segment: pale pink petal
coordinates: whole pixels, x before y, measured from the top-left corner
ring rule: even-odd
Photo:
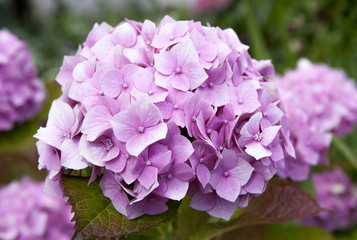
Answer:
[[[147,189],[149,189],[157,180],[157,176],[158,172],[157,168],[150,166],[146,166],[141,173],[141,174],[138,178],[139,181],[141,185]]]
[[[262,131],[262,138],[261,142],[264,146],[268,146],[274,139],[278,133],[281,128],[281,126],[272,126],[267,128]]]
[[[61,147],[61,165],[66,168],[77,170],[83,169],[87,167],[88,165],[85,160],[79,153],[79,137],[77,137],[73,139],[65,139]]]
[[[164,123],[159,123],[158,125],[148,128],[145,129],[143,133],[140,133],[136,134],[128,139],[126,145],[127,150],[130,154],[134,156],[138,156],[146,147],[153,143],[166,137],[167,129],[167,125]]]
[[[207,185],[210,179],[210,173],[207,167],[203,164],[198,164],[196,170],[196,174],[198,179],[204,188]]]
[[[125,22],[117,26],[113,32],[113,39],[114,43],[119,44],[120,44],[125,47],[129,48],[133,46],[136,42],[137,38],[137,33],[135,29],[130,23],[126,22]]]
[[[105,171],[103,176],[101,179],[100,183],[100,187],[104,196],[108,197],[111,201],[114,207],[118,212],[122,214],[127,215],[127,213],[126,208],[129,202],[129,200],[126,194],[121,187],[114,177],[113,173],[109,171]]]
[[[104,106],[99,105],[90,109],[87,113],[86,116],[83,121],[82,126],[82,132],[87,135],[87,140],[92,141],[93,141],[97,138],[107,130],[111,128],[110,120],[112,116],[108,109]]]
[[[161,73],[165,75],[169,75],[174,72],[175,72],[178,66],[177,63],[177,59],[176,55],[170,52],[162,52],[162,53],[154,55],[155,64],[154,67]]]
[[[226,200],[231,202],[235,202],[240,192],[241,186],[238,180],[232,177],[226,177],[222,176],[221,182],[218,188],[216,188],[216,191],[219,196]]]
[[[114,98],[118,96],[121,92],[123,87],[123,73],[120,71],[116,69],[115,69],[108,71],[100,80],[100,82],[101,88],[104,94],[110,97]]]
[[[252,156],[257,160],[261,159],[261,158],[270,156],[272,155],[271,151],[265,148],[261,143],[257,141],[253,141],[245,146],[246,147],[245,152]]]

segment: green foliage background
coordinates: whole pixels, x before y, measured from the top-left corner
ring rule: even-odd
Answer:
[[[105,21],[114,26],[125,18],[141,21],[148,19],[158,23],[166,13],[178,20],[183,19],[192,19],[223,28],[232,28],[236,31],[242,42],[251,47],[250,54],[257,59],[272,59],[278,73],[294,68],[298,58],[305,57],[315,62],[323,62],[333,67],[344,69],[349,77],[357,80],[357,1],[351,0],[301,0],[297,1],[283,0],[248,0],[234,1],[233,5],[228,8],[213,12],[199,14],[188,11],[183,7],[170,7],[162,8],[158,1],[151,0],[148,7],[143,7],[138,1],[128,0],[124,7],[119,9],[111,9],[103,4],[95,14],[84,12],[78,12],[69,10],[57,0],[58,9],[50,13],[42,12],[33,8],[29,0],[2,0],[0,4],[0,28],[8,28],[26,42],[33,53],[40,77],[45,82],[49,92],[47,102],[41,114],[34,119],[22,125],[18,125],[12,132],[0,132],[0,185],[15,179],[19,179],[24,175],[30,175],[40,180],[44,179],[46,172],[37,170],[37,157],[35,145],[35,141],[32,137],[38,127],[45,123],[51,101],[60,95],[60,88],[54,81],[64,55],[74,54],[79,44],[83,42],[95,22],[101,22]],[[335,166],[342,166],[347,173],[357,182],[357,131],[341,139],[336,139],[332,145],[330,152],[331,168]],[[357,235],[357,226],[348,230],[333,233],[339,239],[354,239]],[[312,183],[308,181],[301,184],[306,190],[313,193]],[[282,231],[280,225],[273,228],[269,239],[279,239],[274,237],[278,228]],[[312,230],[305,230],[311,234],[317,234]],[[317,167],[316,172],[327,167]],[[287,231],[297,231],[289,228]]]

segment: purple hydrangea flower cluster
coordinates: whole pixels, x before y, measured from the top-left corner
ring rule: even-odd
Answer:
[[[313,226],[322,228],[328,231],[333,231],[339,229],[345,229],[357,223],[357,187],[341,169],[334,169],[336,170],[321,172],[323,173],[314,174],[312,178],[315,186],[316,198],[321,207],[327,210],[327,211],[322,212],[316,216],[305,218],[300,221],[301,225]]]
[[[24,42],[20,40],[8,30],[0,30],[0,130],[10,130],[16,121],[20,123],[33,117],[41,108],[46,95],[44,86],[41,80],[37,76],[37,74],[31,54]]]
[[[357,89],[353,80],[349,79],[342,70],[335,70],[323,64],[316,64],[312,63],[306,59],[301,59],[298,63],[296,69],[287,72],[282,76],[277,76],[275,79],[280,91],[282,101],[286,108],[286,114],[293,144],[296,152],[296,159],[290,158],[286,158],[285,169],[280,169],[279,174],[283,177],[289,177],[294,180],[299,181],[307,179],[311,166],[324,163],[328,163],[327,154],[332,138],[333,134],[341,135],[347,133],[352,130],[354,125],[357,121]]]
[[[36,182],[26,177],[21,180],[22,181],[14,182],[0,188],[0,239],[7,240],[17,239],[18,240],[30,240],[34,239],[43,240],[67,240],[74,234],[74,223],[71,221],[72,215],[70,206],[66,206],[62,198],[52,197],[43,192],[44,185],[43,182]]]
[[[113,28],[106,23],[96,24],[75,56],[66,56],[57,79],[63,90],[62,96],[53,102],[46,127],[40,128],[37,132],[40,168],[48,168],[50,179],[56,179],[62,168],[76,170],[93,167],[91,181],[104,171],[100,184],[103,194],[111,199],[116,209],[131,219],[146,214],[158,214],[167,210],[166,201],[170,200],[180,200],[188,194],[192,196],[191,206],[197,210],[206,211],[213,216],[229,219],[238,206],[246,206],[250,198],[263,193],[267,182],[276,172],[277,166],[282,167],[285,155],[295,156],[286,127],[283,123],[284,116],[277,91],[265,75],[270,77],[275,73],[271,61],[255,61],[248,53],[248,46],[242,44],[233,30],[202,26],[200,22],[188,21],[176,21],[166,16],[157,27],[149,19],[142,23],[126,20]]]

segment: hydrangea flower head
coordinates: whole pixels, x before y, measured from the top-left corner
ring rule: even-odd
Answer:
[[[353,80],[349,79],[342,70],[336,70],[322,64],[316,64],[312,63],[306,59],[301,59],[296,69],[287,72],[281,76],[277,76],[275,79],[281,94],[281,98],[286,108],[289,129],[291,130],[291,138],[296,150],[296,159],[287,158],[285,169],[279,171],[281,176],[288,177],[298,181],[307,179],[311,166],[327,162],[326,154],[330,145],[333,134],[341,135],[350,132],[357,121],[357,89]]]
[[[167,210],[166,201],[171,200],[179,201],[187,195],[192,195],[191,207],[228,220],[238,206],[246,206],[250,198],[263,192],[267,182],[276,172],[276,167],[281,165],[288,151],[292,157],[295,153],[285,148],[290,145],[287,129],[282,127],[284,116],[276,90],[268,78],[275,73],[270,61],[255,61],[247,52],[248,46],[242,44],[233,30],[202,26],[200,22],[188,21],[177,21],[167,16],[157,26],[147,19],[144,23],[127,20],[113,27],[105,23],[95,25],[76,55],[64,57],[62,68],[56,78],[64,93],[61,97],[53,102],[46,127],[40,128],[35,136],[39,140],[40,168],[48,168],[50,180],[63,173],[62,169],[78,170],[93,166],[92,182],[103,169],[100,185],[104,195],[110,199],[117,210],[129,218],[135,218],[145,214],[159,214]],[[56,156],[49,159],[42,156]]]
[[[2,186],[0,189],[0,238],[6,240],[10,240],[14,239],[25,240],[37,239],[42,240],[52,239],[67,240],[74,234],[74,223],[70,221],[72,218],[71,207],[66,205],[61,197],[53,197],[43,192],[44,183],[40,182],[36,182],[30,179],[25,177],[21,181],[13,182],[6,186]]]
[[[316,216],[305,218],[300,221],[301,225],[313,226],[322,228],[328,231],[333,231],[338,229],[343,230],[357,223],[357,187],[341,169],[334,169],[336,170],[321,172],[323,173],[314,174],[312,178],[315,186],[316,196],[317,201],[326,211],[322,212]]]
[[[7,30],[0,30],[0,131],[9,130],[13,128],[14,123],[21,123],[33,117],[41,108],[46,95],[44,86],[41,80],[37,76],[37,74],[31,54],[25,43],[17,38],[14,34]]]

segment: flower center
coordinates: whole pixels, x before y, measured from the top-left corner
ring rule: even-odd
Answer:
[[[144,131],[144,127],[143,126],[139,126],[138,128],[138,132],[141,133],[145,132]]]
[[[63,130],[62,132],[62,136],[68,138],[70,138],[70,132],[67,130]]]
[[[263,137],[261,133],[256,133],[253,138],[255,138],[253,139],[260,142],[261,141]]]
[[[130,155],[129,154],[125,154],[125,158],[128,159],[130,158]]]
[[[344,193],[346,189],[344,185],[340,183],[335,183],[337,184],[333,184],[330,189],[332,193],[338,195]]]
[[[103,91],[99,91],[98,94],[102,96],[104,95]]]
[[[230,175],[229,172],[230,171],[226,171],[225,173],[224,171],[224,176],[227,177]]]
[[[175,111],[176,110],[179,108],[177,104],[176,103],[173,107]]]
[[[152,95],[153,93],[152,89],[151,91],[150,89],[148,92],[149,95]]]
[[[181,74],[182,73],[182,69],[178,67],[176,70],[176,72],[177,74]]]
[[[170,180],[172,178],[172,174],[168,174],[167,176]]]
[[[147,166],[151,166],[151,162],[149,161],[147,161],[146,164]]]
[[[169,37],[171,41],[174,40],[174,36],[173,35],[169,35],[171,36]]]
[[[228,120],[224,120],[224,124],[227,125],[228,124]]]
[[[199,162],[202,163],[204,162],[204,158],[200,158]]]
[[[244,103],[243,99],[239,99],[238,102],[239,104],[243,104]]]
[[[123,83],[122,87],[125,89],[129,88],[128,87],[127,83]]]
[[[192,122],[196,122],[197,118],[196,117],[192,117]]]
[[[211,81],[208,85],[211,89],[214,85]]]
[[[109,151],[114,145],[111,140],[112,139],[107,138],[109,139],[102,140],[102,146],[105,150]]]

